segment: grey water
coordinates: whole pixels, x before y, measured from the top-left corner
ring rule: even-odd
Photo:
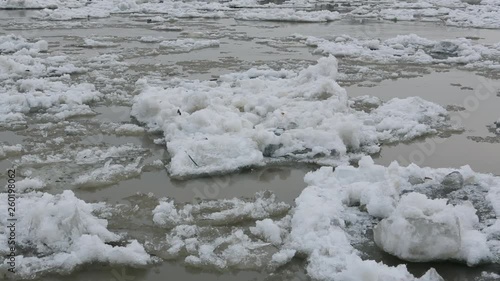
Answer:
[[[126,70],[124,90],[132,93],[136,78],[157,74],[160,78],[179,77],[193,79],[212,79],[224,74],[266,64],[274,68],[296,67],[314,62],[319,56],[311,53],[311,49],[287,40],[271,45],[274,38],[285,38],[295,33],[324,37],[346,34],[356,37],[388,38],[401,34],[413,33],[431,39],[474,37],[481,43],[491,43],[500,41],[500,31],[445,27],[433,23],[342,20],[330,23],[316,23],[244,22],[231,19],[183,19],[174,23],[183,30],[174,32],[153,30],[145,19],[124,15],[81,23],[71,22],[73,29],[56,22],[37,22],[30,18],[32,11],[0,11],[0,34],[18,34],[28,38],[42,38],[50,43],[50,54],[69,54],[74,58],[90,58],[99,54],[117,54],[132,65]],[[414,162],[422,166],[439,167],[457,167],[469,164],[474,171],[500,175],[500,137],[486,127],[499,118],[500,99],[495,92],[499,88],[494,79],[475,72],[455,69],[431,69],[429,73],[416,73],[415,77],[395,79],[388,77],[380,77],[381,82],[371,83],[369,87],[362,81],[340,81],[350,96],[373,95],[385,100],[395,97],[417,96],[457,110],[451,113],[462,121],[465,131],[460,134],[422,139],[412,142],[383,147],[380,153],[374,156],[377,163],[386,165],[396,160],[403,164]],[[318,167],[312,165],[282,165],[251,169],[221,177],[173,180],[164,169],[153,169],[131,179],[125,179],[113,185],[90,189],[74,189],[77,196],[87,202],[122,203],[138,192],[151,193],[158,197],[169,197],[181,202],[190,202],[201,193],[213,199],[240,197],[251,197],[259,190],[272,190],[280,200],[292,204],[305,186],[303,176]],[[304,271],[305,260],[298,259],[271,275],[264,272],[242,271],[208,272],[187,268],[180,262],[166,262],[141,269],[88,265],[67,276],[46,276],[37,280],[121,280],[116,276],[126,276],[127,280],[140,280],[155,281],[168,279],[181,280],[309,280]],[[378,258],[391,265],[406,264],[411,272],[420,275],[433,266],[447,280],[471,280],[480,276],[482,271],[500,272],[499,265],[471,268],[464,265],[451,263],[407,263],[382,253]],[[166,39],[186,37],[214,38],[221,41],[220,47],[204,49],[188,53],[155,52],[156,45],[137,42],[141,36],[160,36]],[[110,103],[94,106],[95,116],[72,121],[77,122],[95,121],[130,122],[130,103],[114,104]],[[160,159],[165,152],[165,146],[154,144],[152,136],[127,136],[109,135],[102,140],[108,145],[132,143],[151,149],[150,159]],[[10,144],[45,142],[46,138],[39,136],[36,130],[7,130],[0,128],[0,141]],[[82,46],[83,37],[106,37],[120,45],[112,48],[86,48]],[[479,99],[473,110],[463,110],[475,96],[475,92],[486,84],[496,87],[486,99]],[[57,193],[68,186],[68,182],[57,182],[55,177],[49,184],[49,192]],[[70,166],[60,172],[62,178],[71,177],[74,168]],[[0,170],[11,166],[10,159],[0,160]],[[73,141],[84,143],[86,139],[74,139]],[[49,170],[59,169],[55,166],[43,168]],[[84,75],[75,79],[91,79]]]

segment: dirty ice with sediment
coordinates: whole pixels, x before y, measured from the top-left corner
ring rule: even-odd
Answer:
[[[470,124],[455,121],[465,111],[454,102],[444,103],[420,96],[377,95],[376,87],[388,81],[404,81],[430,74],[459,72],[479,77],[478,83],[498,102],[500,61],[500,0],[465,1],[447,0],[389,1],[271,1],[237,0],[230,1],[82,0],[4,0],[0,2],[0,164],[3,170],[15,166],[17,199],[16,274],[9,272],[7,224],[6,215],[0,221],[0,276],[9,280],[85,280],[97,266],[123,267],[146,272],[144,280],[154,280],[154,270],[172,264],[228,278],[243,271],[252,280],[406,280],[439,281],[454,275],[441,269],[441,264],[452,264],[472,280],[499,280],[500,252],[500,176],[467,164],[450,167],[426,167],[417,163],[378,162],[385,148],[409,145],[428,139],[445,139],[471,133]],[[217,188],[239,190],[239,176],[277,167],[307,170],[299,183],[302,187],[291,200],[281,199],[272,183],[249,196],[216,197],[193,198],[186,200],[165,189],[185,188],[192,182],[219,182]],[[480,125],[482,136],[466,136],[489,148],[494,159],[500,144],[500,121],[497,109]],[[153,192],[141,180],[158,174],[166,182],[162,191]],[[0,211],[8,208],[7,175],[0,175]],[[136,183],[125,197],[120,189],[130,182]],[[363,95],[350,95],[351,86],[362,90]],[[181,279],[196,278],[194,273],[185,272]],[[97,278],[107,280],[112,277],[108,271]],[[220,186],[229,176],[231,186]],[[463,91],[475,92],[458,83]]]

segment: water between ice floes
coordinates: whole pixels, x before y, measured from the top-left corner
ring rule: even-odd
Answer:
[[[122,17],[94,20],[84,27],[73,29],[60,28],[44,29],[28,18],[30,12],[0,11],[0,33],[27,33],[41,37],[49,42],[52,52],[73,53],[90,57],[102,52],[123,54],[126,60],[135,64],[128,72],[134,78],[150,71],[161,71],[161,75],[167,75],[207,79],[226,73],[248,68],[253,65],[265,64],[284,66],[298,63],[308,64],[319,56],[311,54],[310,49],[295,45],[275,46],[264,40],[298,33],[313,36],[327,36],[378,31],[378,38],[386,39],[399,34],[414,33],[425,38],[437,40],[442,38],[444,33],[449,38],[469,36],[479,37],[480,43],[496,43],[500,38],[500,33],[490,30],[461,29],[452,27],[441,28],[424,23],[405,22],[401,23],[373,22],[368,25],[353,21],[344,21],[325,24],[301,24],[269,22],[237,22],[230,19],[212,20],[194,19],[177,22],[187,33],[206,32],[222,30],[220,48],[200,50],[194,53],[162,54],[153,57],[150,52],[153,47],[146,47],[131,39],[144,36],[158,36],[158,32],[151,30],[144,22]],[[143,172],[140,177],[124,180],[107,187],[75,190],[77,197],[90,202],[106,201],[112,203],[119,202],[134,195],[138,191],[146,193],[152,192],[158,197],[169,197],[181,202],[189,202],[197,194],[195,190],[209,181],[223,180],[226,184],[212,198],[252,197],[258,190],[271,189],[283,202],[292,203],[306,185],[303,181],[303,176],[315,166],[285,166],[258,168],[223,177],[202,178],[182,181],[170,179],[165,170],[154,169]],[[500,174],[500,158],[491,156],[500,153],[499,140],[486,126],[499,118],[500,97],[494,95],[479,103],[478,109],[471,116],[463,117],[460,108],[452,114],[460,115],[466,130],[463,134],[450,136],[444,143],[439,137],[419,140],[409,143],[385,146],[375,158],[375,162],[386,165],[395,160],[420,161],[419,166],[442,167],[456,167],[468,164],[477,172]],[[451,105],[465,106],[465,102],[485,80],[472,72],[460,70],[448,70],[421,77],[375,82],[370,85],[344,82],[349,96],[373,95],[385,100],[394,97],[418,96],[444,106]],[[190,269],[175,263],[164,263],[148,269],[115,268],[112,274],[133,276],[131,280],[147,280],[153,281],[169,279],[194,280],[282,280],[305,280],[303,261],[298,260],[283,269],[275,276],[265,276],[261,273],[244,271],[216,273],[206,272]],[[480,275],[482,271],[500,271],[498,266],[471,268],[458,264],[444,263],[414,264],[409,263],[407,268],[418,277],[431,267],[435,267],[446,280],[468,280]],[[108,267],[90,265],[66,277],[47,276],[39,280],[113,280]],[[110,135],[102,140],[111,145],[130,143],[153,149],[153,159],[164,153],[163,146],[154,144],[150,137]],[[129,107],[120,105],[113,110],[105,105],[95,108],[99,115],[90,119],[118,122],[130,122]],[[113,42],[119,43],[119,47],[92,49],[82,47],[82,37],[110,37]],[[34,141],[39,137],[22,132],[0,131],[0,139],[12,144]],[[392,266],[403,262],[375,249],[367,249],[377,259]],[[57,182],[61,185],[71,180],[62,173]],[[160,35],[166,39],[175,39],[175,33],[167,32]],[[11,164],[4,160],[0,164],[1,171]],[[129,82],[123,89],[132,91],[133,83]],[[28,30],[18,30],[18,26]]]

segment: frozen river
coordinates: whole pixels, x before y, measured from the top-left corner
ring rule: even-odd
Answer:
[[[500,11],[499,1],[485,2],[490,12],[450,1],[406,2],[345,2],[332,3],[284,2],[290,9],[267,5],[265,10],[252,1],[181,5],[155,10],[155,6],[136,8],[131,1],[119,1],[120,13],[98,2],[85,6],[76,1],[74,10],[0,10],[0,171],[16,167],[18,187],[18,255],[18,275],[13,275],[0,266],[0,274],[9,279],[64,280],[363,280],[440,280],[433,271],[417,279],[433,267],[444,280],[498,280],[500,269],[500,179],[500,62],[500,20],[477,16]],[[431,219],[454,229],[448,217],[458,218],[459,242],[442,241],[443,232],[435,233],[437,248],[449,242],[450,255],[434,257],[431,249],[419,255],[386,245],[386,254],[373,243],[373,227],[382,219],[398,220],[408,210],[403,197],[408,193],[451,200],[442,210],[424,200],[414,206],[437,214]],[[460,171],[461,187],[444,196],[437,190],[453,171]],[[368,259],[392,266],[406,264],[407,269],[370,265],[363,266]],[[321,167],[342,166],[335,172],[324,170],[305,176]],[[0,182],[7,182],[7,173],[0,174]],[[411,163],[430,169],[405,167]],[[384,235],[395,241],[388,227]],[[454,10],[468,12],[471,20]],[[0,247],[3,257],[9,251]]]

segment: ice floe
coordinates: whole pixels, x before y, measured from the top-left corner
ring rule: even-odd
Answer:
[[[433,268],[419,278],[409,273],[404,265],[393,267],[372,260],[362,250],[373,240],[385,251],[406,260],[420,262],[447,260],[461,261],[471,266],[497,262],[500,251],[500,244],[496,238],[500,233],[500,224],[497,218],[500,213],[500,177],[475,173],[467,166],[456,169],[442,169],[420,168],[414,164],[404,167],[395,162],[387,167],[376,165],[370,157],[362,157],[357,166],[343,165],[335,168],[323,167],[306,175],[305,181],[308,185],[295,201],[295,208],[278,202],[271,193],[259,193],[255,199],[246,201],[238,199],[209,201],[183,205],[164,198],[153,211],[153,221],[158,225],[172,230],[166,234],[166,239],[146,247],[164,258],[180,258],[191,266],[221,270],[234,268],[245,269],[265,269],[271,271],[287,263],[296,255],[307,258],[307,275],[316,280],[443,280]],[[373,229],[374,237],[366,234]],[[243,226],[241,222],[247,222],[250,226]]]
[[[114,47],[118,46],[118,44],[111,42],[96,40],[89,38],[85,38],[84,41],[84,46],[89,47]]]
[[[497,0],[488,1],[474,0],[468,1],[425,1],[411,2],[395,1],[388,5],[387,3],[375,4],[363,4],[348,13],[352,16],[357,17],[380,18],[388,20],[401,21],[434,21],[451,26],[486,28],[500,28],[500,7]]]
[[[38,277],[44,274],[53,273],[61,273],[66,274],[83,265],[97,262],[108,264],[116,264],[132,266],[143,266],[152,262],[151,258],[136,240],[124,241],[123,246],[112,246],[112,242],[119,242],[123,237],[107,230],[107,221],[94,216],[94,212],[105,207],[103,203],[89,204],[79,199],[70,191],[65,191],[61,194],[55,195],[37,192],[18,195],[17,206],[20,211],[16,213],[16,240],[18,253],[16,257],[16,276],[24,279]],[[0,247],[2,255],[0,269],[1,274],[7,273],[8,261],[5,257],[10,250]],[[7,193],[0,193],[0,206],[7,211]],[[2,229],[7,229],[7,223],[5,215],[0,222]],[[2,245],[6,245],[5,235],[1,234],[0,239]]]
[[[0,83],[2,87],[0,91],[1,100],[0,123],[6,126],[25,122],[27,113],[38,113],[39,117],[54,120],[59,120],[78,115],[94,115],[89,106],[90,103],[98,101],[102,98],[102,94],[96,90],[94,85],[89,83],[74,83],[69,74],[86,72],[86,69],[67,62],[67,56],[42,57],[41,52],[47,51],[48,44],[43,39],[32,43],[21,37],[12,35],[0,36],[0,48],[3,53],[0,57]]]
[[[403,167],[394,162],[388,168],[376,165],[368,156],[359,161],[359,167],[341,166],[334,170],[325,167],[306,175],[305,180],[309,185],[296,200],[297,207],[293,210],[291,237],[292,248],[308,254],[310,262],[308,268],[318,278],[323,279],[346,265],[344,258],[356,252],[351,246],[348,230],[357,214],[348,212],[348,206],[361,206],[371,215],[383,219],[374,229],[375,240],[383,249],[404,259],[415,261],[460,260],[472,265],[484,262],[494,262],[498,257],[498,243],[490,233],[497,223],[493,224],[489,219],[488,215],[499,216],[498,209],[493,212],[493,206],[498,206],[500,179],[489,175],[474,174],[467,165],[457,170],[420,168],[415,165]],[[465,199],[454,201],[454,205],[447,204],[447,198],[454,198],[450,194],[444,199],[430,199],[422,192],[422,188],[435,194],[446,188],[452,182],[458,185],[454,192],[460,198],[465,198],[457,194],[464,191],[471,198],[485,195],[490,199],[477,201]],[[460,186],[460,182],[449,179],[450,173],[458,173],[463,176],[465,183],[470,189]],[[475,213],[483,210],[479,218]],[[479,191],[477,185],[482,187]]]
[[[186,263],[195,267],[221,270],[234,269],[259,269],[266,268],[273,258],[273,254],[277,252],[276,246],[264,240],[257,239],[239,226],[243,223],[257,222],[257,226],[251,231],[257,235],[262,235],[273,240],[276,244],[280,244],[280,226],[286,225],[286,218],[281,222],[271,222],[269,218],[280,217],[287,213],[290,207],[287,203],[278,202],[274,194],[267,191],[257,193],[254,199],[240,199],[205,201],[200,203],[181,205],[177,204],[171,200],[163,199],[153,211],[153,220],[157,225],[171,229],[166,235],[166,239],[156,245],[151,245],[151,250],[157,252],[161,257],[169,259],[176,258],[183,258]],[[282,256],[280,265],[285,263]],[[276,257],[275,265],[280,260]]]
[[[15,187],[16,191],[22,193],[26,192],[27,191],[38,190],[43,189],[46,185],[44,181],[38,178],[25,178],[21,180],[16,182]]]
[[[472,40],[463,38],[435,41],[420,37],[414,34],[400,35],[386,40],[370,39],[359,39],[351,37],[347,35],[337,36],[330,40],[313,37],[307,37],[305,43],[310,46],[316,47],[315,52],[323,54],[331,54],[337,56],[347,57],[351,59],[367,61],[386,64],[395,63],[436,64],[455,64],[468,65],[476,67],[490,67],[493,65],[499,65],[500,47],[498,44],[494,45],[484,45],[475,43]],[[296,35],[297,38],[305,38],[299,35]]]
[[[478,6],[469,6],[464,10],[456,10],[450,11],[449,15],[445,18],[447,25],[464,27],[489,28],[500,28],[500,5],[496,5]]]
[[[127,164],[113,164],[113,159],[108,160],[103,167],[93,170],[89,173],[78,176],[75,180],[73,184],[78,187],[92,187],[109,185],[120,181],[140,175],[142,168],[140,164],[142,158],[138,157],[133,163]]]
[[[51,8],[57,8],[60,3],[58,0],[4,0],[0,2],[0,9],[30,9]]]
[[[397,7],[382,9],[379,11],[364,7],[360,7],[352,11],[351,14],[356,17],[380,17],[387,20],[402,21],[430,21],[443,22],[447,25],[452,26],[466,27],[485,28],[495,29],[500,27],[500,15],[499,17],[500,7],[497,5],[468,5],[465,7],[458,7],[460,8],[434,6],[423,8],[405,8]]]
[[[246,10],[239,12],[235,15],[235,19],[241,20],[264,21],[281,21],[304,22],[325,22],[337,20],[341,18],[340,14],[338,12],[324,11],[299,11],[292,9],[252,9],[250,10]]]
[[[124,124],[119,126],[113,131],[118,135],[141,135],[145,132],[144,128],[134,124]]]
[[[75,19],[84,19],[86,20],[92,18],[105,18],[110,17],[110,11],[106,10],[87,7],[83,7],[74,9],[66,8],[60,8],[52,10],[53,9],[45,9],[38,12],[32,16],[35,19],[41,20],[62,21],[67,21]]]
[[[170,31],[182,31],[183,29],[182,27],[170,25],[157,25],[151,28],[151,29],[155,30]]]
[[[161,42],[165,40],[163,37],[148,36],[144,36],[140,38],[139,37],[139,41],[145,43],[157,43]]]
[[[232,171],[248,166],[264,164],[268,161],[299,161],[334,164],[356,157],[357,153],[376,153],[379,149],[379,144],[412,139],[419,136],[436,133],[440,129],[450,128],[445,108],[416,97],[401,99],[393,99],[367,112],[353,108],[345,91],[335,81],[337,74],[337,60],[333,57],[319,59],[317,64],[297,72],[283,70],[257,69],[221,76],[218,81],[199,81],[179,80],[176,87],[161,88],[148,85],[146,80],[139,80],[136,85],[142,93],[136,97],[131,113],[138,121],[144,123],[150,130],[163,132],[171,158],[169,169],[171,175],[178,177]]]
[[[207,201],[196,204],[187,204],[177,210],[175,204],[172,200],[164,199],[153,211],[153,221],[158,225],[171,228],[177,225],[184,224],[193,224],[205,221],[215,225],[231,224],[249,219],[261,219],[286,213],[290,207],[286,204],[282,202],[276,202],[276,196],[269,192],[256,193],[254,200],[247,201],[240,199],[234,199]]]
[[[309,22],[319,22],[330,21],[348,17],[361,17],[380,18],[388,20],[414,20],[442,22],[452,26],[488,28],[500,28],[499,6],[497,0],[483,1],[427,0],[415,2],[391,1],[352,1],[332,4],[319,1],[286,1],[280,4],[270,3],[262,3],[253,0],[220,2],[204,2],[158,1],[117,0],[89,1],[51,1],[29,0],[8,0],[0,2],[0,8],[52,8],[40,11],[33,17],[45,20],[65,20],[109,17],[113,14],[124,13],[159,14],[165,15],[169,18],[221,18],[229,16],[242,20],[263,20]],[[328,11],[333,7],[343,13]]]
[[[22,153],[23,149],[22,145],[21,144],[18,144],[14,145],[1,145],[0,148],[0,159],[2,159],[18,155]]]
[[[0,54],[13,53],[23,49],[29,49],[27,50],[33,49],[33,51],[43,52],[48,50],[48,43],[44,40],[40,40],[34,43],[28,42],[25,38],[11,34],[11,35],[0,36]]]

